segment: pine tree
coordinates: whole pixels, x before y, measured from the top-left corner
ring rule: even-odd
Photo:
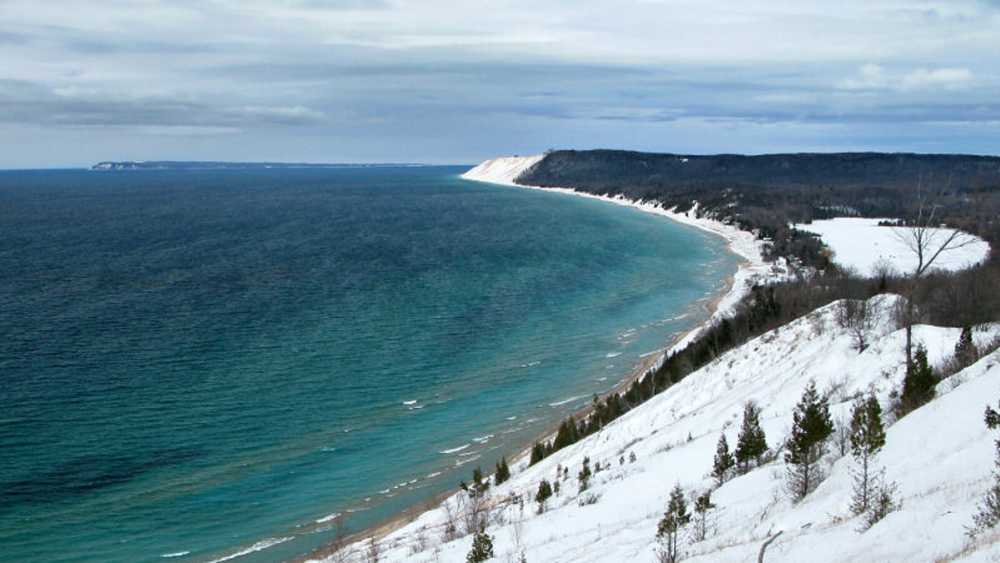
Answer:
[[[979,510],[973,518],[974,526],[967,532],[973,537],[979,533],[995,527],[1000,521],[1000,439],[996,439],[995,444],[995,457],[993,477],[993,483],[980,504]],[[984,418],[987,428],[992,430],[1000,427],[1000,413],[987,405]]]
[[[736,461],[739,465],[741,473],[746,473],[749,469],[751,460],[758,463],[768,448],[765,435],[759,421],[760,409],[753,401],[749,401],[745,404],[742,423],[738,438],[736,449],[734,453]]]
[[[499,485],[501,484],[510,478],[510,469],[504,456],[496,465],[496,471],[494,476],[495,484]]]
[[[589,457],[585,457],[583,461],[582,468],[578,474],[578,478],[580,486],[579,487],[580,492],[583,492],[587,490],[590,478],[592,474],[589,464]]]
[[[547,480],[542,479],[535,497],[536,504],[538,502],[538,513],[540,514],[544,512],[546,502],[553,494],[551,486]]]
[[[934,396],[936,379],[932,369],[928,363],[926,349],[922,346],[918,346],[914,354],[913,360],[908,367],[903,385],[903,389],[900,398],[901,414],[906,414],[931,400]]]
[[[858,467],[854,474],[854,487],[851,509],[856,514],[861,514],[869,510],[872,504],[873,493],[876,487],[875,478],[876,474],[873,469],[874,458],[884,445],[886,437],[881,418],[881,406],[873,393],[866,398],[860,398],[855,401],[852,410],[849,437],[852,455]]]
[[[801,500],[815,488],[822,479],[818,463],[824,452],[825,441],[833,433],[833,423],[830,417],[827,398],[820,396],[816,389],[815,382],[811,380],[794,411],[792,432],[786,447],[785,461],[788,465],[789,488],[795,500]]]
[[[708,513],[717,506],[712,503],[710,495],[711,491],[707,491],[698,496],[694,504],[694,511],[697,516],[694,538],[698,542],[706,540],[708,536]]]
[[[687,505],[683,490],[677,483],[671,492],[666,512],[658,524],[657,539],[660,545],[660,560],[670,563],[675,563],[680,560],[679,541],[680,534],[683,529],[690,521],[691,517],[687,509]]]
[[[545,448],[540,442],[536,442],[532,449],[529,465],[533,465],[541,461],[545,458]]]
[[[725,433],[722,433],[719,439],[713,465],[712,475],[716,482],[717,486],[721,486],[726,480],[735,463],[733,456],[730,452]]]
[[[471,494],[475,496],[480,496],[489,490],[489,480],[483,478],[483,474],[481,468],[477,466],[473,471],[472,480],[472,484],[469,489]]]
[[[979,357],[979,352],[973,341],[972,332],[969,326],[965,326],[962,330],[959,340],[956,345],[954,355],[957,365],[956,367],[960,370],[971,365],[977,361]]]
[[[492,537],[486,533],[484,526],[474,536],[471,549],[466,558],[467,563],[482,563],[494,557]]]

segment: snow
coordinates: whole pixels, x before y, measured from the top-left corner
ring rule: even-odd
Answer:
[[[871,389],[885,406],[902,381],[904,332],[894,326],[892,311],[901,297],[882,295],[872,298],[877,320],[869,335],[871,346],[859,354],[849,333],[835,323],[837,302],[763,335],[723,355],[593,435],[529,467],[523,458],[512,464],[512,479],[490,491],[494,508],[488,532],[493,536],[496,561],[512,560],[518,542],[531,562],[653,562],[656,527],[675,482],[691,493],[711,487],[708,475],[720,431],[734,444],[744,402],[754,399],[762,408],[762,424],[771,447],[781,443],[790,431],[792,410],[810,380],[830,396],[833,418],[847,418],[852,398]],[[938,398],[887,428],[887,442],[877,461],[898,484],[902,508],[863,533],[849,511],[852,458],[824,457],[830,477],[802,502],[794,505],[783,491],[784,463],[779,459],[729,481],[713,493],[715,533],[706,542],[684,542],[685,561],[753,561],[764,539],[780,530],[784,533],[767,549],[767,562],[924,561],[954,555],[977,561],[1000,552],[993,542],[963,554],[969,543],[964,533],[990,480],[995,439],[982,422],[983,409],[1000,397],[1000,350],[939,384]],[[471,535],[442,543],[445,510],[438,506],[381,539],[382,561],[463,562],[471,546]],[[913,336],[927,347],[930,362],[937,365],[946,359],[959,339],[960,329],[918,325]],[[532,499],[542,477],[553,481],[557,466],[570,467],[570,475],[543,514],[537,514]],[[585,456],[607,468],[593,475],[590,490],[581,494],[575,477]],[[973,338],[981,345],[1000,334],[1000,324],[977,329]],[[513,493],[527,499],[522,509],[506,501]],[[458,494],[445,501],[454,508]]]
[[[814,221],[809,224],[793,225],[796,229],[817,234],[834,253],[833,260],[837,265],[850,268],[865,276],[874,276],[875,267],[882,261],[890,263],[897,272],[906,273],[914,271],[917,264],[917,258],[904,242],[908,228],[902,227],[880,227],[877,223],[888,219],[852,218],[839,218]],[[985,260],[990,252],[989,244],[982,239],[969,234],[962,234],[972,242],[967,246],[942,253],[933,264],[935,268],[952,271],[968,268]],[[930,230],[931,247],[936,240],[939,246],[955,230],[944,228]]]
[[[535,155],[533,156],[517,156],[501,157],[485,161],[463,174],[463,178],[492,183],[507,185],[517,185],[514,181],[531,167],[543,159],[545,155]]]

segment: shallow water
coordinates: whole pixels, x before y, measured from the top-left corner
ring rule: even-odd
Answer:
[[[464,167],[382,169],[96,173],[82,171],[0,172],[0,508],[0,559],[16,561],[96,561],[211,560],[249,552],[238,561],[278,560],[306,552],[329,540],[338,517],[351,529],[364,527],[453,486],[479,464],[490,468],[499,456],[513,454],[537,433],[621,379],[640,358],[700,319],[692,304],[718,289],[737,264],[720,239],[649,214],[583,198],[467,182],[456,177]]]

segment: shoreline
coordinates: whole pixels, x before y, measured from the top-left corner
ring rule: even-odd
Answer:
[[[663,208],[658,205],[637,200],[629,200],[621,196],[596,195],[569,188],[551,188],[518,184],[511,180],[479,178],[470,175],[478,166],[460,176],[466,180],[518,188],[539,190],[595,199],[651,213],[710,233],[722,238],[726,242],[728,251],[740,258],[736,272],[724,279],[722,287],[705,299],[699,299],[691,304],[691,308],[704,308],[705,316],[701,322],[677,335],[669,343],[642,359],[618,382],[597,396],[602,399],[614,393],[620,393],[635,381],[641,379],[660,366],[669,354],[686,346],[717,319],[729,313],[747,292],[749,282],[758,279],[774,279],[774,274],[768,273],[772,266],[764,262],[761,252],[762,241],[757,240],[753,234],[716,220],[694,217]],[[341,548],[358,548],[359,543],[373,537],[380,541],[417,520],[423,514],[439,507],[458,492],[458,487],[453,487],[361,530],[348,534],[338,542]],[[536,442],[554,437],[558,426],[558,421],[539,434],[509,458],[508,463],[513,466],[522,463],[530,456],[531,448]],[[335,545],[328,544],[305,555],[291,560],[297,563],[323,561],[335,554]],[[593,405],[588,403],[571,413],[576,418],[589,415],[593,410]],[[541,157],[525,157],[520,164],[527,164],[526,168],[539,161]],[[524,171],[508,166],[503,173],[518,175]],[[487,471],[487,479],[493,474]],[[690,210],[696,211],[697,204]]]

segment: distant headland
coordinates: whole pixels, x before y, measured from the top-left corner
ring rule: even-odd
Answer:
[[[417,163],[291,163],[269,162],[236,162],[214,161],[102,161],[90,167],[90,170],[99,171],[144,170],[236,170],[259,169],[290,169],[313,168],[361,168],[384,167],[417,167],[426,165]]]

